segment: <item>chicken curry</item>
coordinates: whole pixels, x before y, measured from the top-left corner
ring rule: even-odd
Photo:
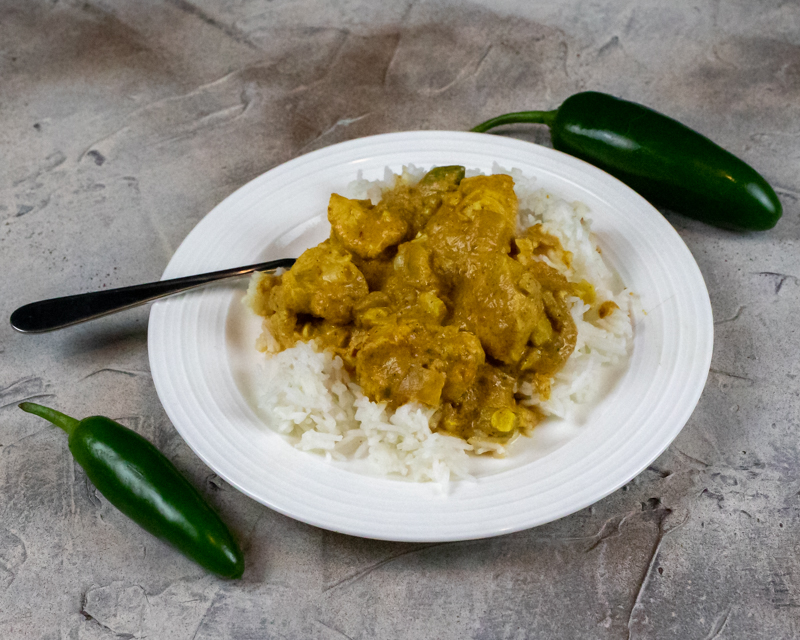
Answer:
[[[281,350],[294,346],[297,341],[314,341],[319,348],[334,351],[368,398],[395,408],[411,401],[436,408],[435,429],[461,438],[507,442],[514,434],[528,431],[543,418],[535,406],[518,402],[520,384],[529,383],[540,398],[547,399],[552,378],[563,366],[576,346],[577,331],[566,299],[574,295],[594,305],[594,289],[587,281],[571,282],[552,264],[569,266],[571,257],[556,237],[544,232],[540,224],[517,233],[518,202],[510,175],[466,177],[464,167],[448,166],[431,169],[416,185],[400,177],[377,204],[332,194],[328,209],[331,237],[302,254],[291,269],[281,276],[262,275],[257,283],[256,312],[265,317],[265,326]]]

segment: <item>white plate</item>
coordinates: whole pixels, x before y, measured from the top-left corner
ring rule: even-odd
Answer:
[[[267,506],[299,520],[331,530],[371,538],[410,541],[443,541],[479,538],[521,530],[557,519],[594,503],[632,479],[664,451],[688,420],[704,387],[712,353],[713,327],[709,297],[701,274],[685,244],[657,210],[625,185],[589,164],[553,150],[525,142],[483,134],[448,132],[409,132],[368,137],[328,147],[285,163],[248,183],[215,207],[184,240],[163,274],[168,278],[296,255],[327,237],[326,208],[330,193],[342,190],[361,170],[366,179],[382,178],[385,165],[398,172],[404,163],[422,166],[457,164],[490,172],[494,161],[505,167],[518,167],[554,194],[587,203],[604,257],[629,288],[639,294],[644,313],[636,325],[632,359],[618,382],[581,425],[560,424],[544,430],[501,464],[490,460],[476,464],[477,481],[455,482],[445,493],[433,485],[378,478],[297,450],[261,423],[251,397],[257,357],[253,344],[259,325],[239,303],[246,283],[217,285],[154,303],[151,313],[148,338],[151,369],[157,391],[170,420],[195,453],[227,482]]]

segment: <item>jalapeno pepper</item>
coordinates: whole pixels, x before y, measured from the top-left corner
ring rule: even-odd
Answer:
[[[167,459],[147,440],[133,431],[106,417],[94,416],[79,421],[55,410],[26,401],[18,406],[25,411],[44,418],[67,432],[69,449],[94,485],[112,504],[146,530],[170,544],[208,570],[228,578],[240,578],[244,569],[244,556],[224,523],[194,488]]]
[[[773,228],[782,214],[782,206],[771,186],[751,167],[701,134],[666,116],[639,104],[622,100],[600,92],[582,92],[569,97],[558,109],[551,111],[529,111],[505,114],[478,125],[471,131],[484,132],[496,126],[515,123],[541,123],[550,127],[554,148],[587,161],[620,179],[653,203],[717,226],[745,230],[764,230]]]

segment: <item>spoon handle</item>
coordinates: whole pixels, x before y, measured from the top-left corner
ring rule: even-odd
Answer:
[[[273,271],[279,268],[289,268],[295,262],[295,258],[285,258],[248,266],[228,269],[214,272],[113,289],[55,298],[32,303],[22,306],[12,313],[10,321],[13,328],[24,333],[38,333],[58,329],[103,316],[215,281],[258,271]]]

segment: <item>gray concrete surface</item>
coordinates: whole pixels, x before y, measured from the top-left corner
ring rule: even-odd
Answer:
[[[148,368],[146,308],[52,334],[22,336],[0,322],[0,637],[26,639],[184,638],[441,639],[787,639],[800,637],[800,418],[800,252],[800,5],[796,2],[614,2],[607,0],[456,2],[340,0],[89,0],[85,2],[0,0],[0,316],[30,300],[157,279],[180,241],[214,205],[253,177],[297,155],[340,141],[376,133],[417,129],[465,129],[499,112],[554,107],[575,91],[592,88],[652,105],[701,131],[757,167],[778,190],[785,216],[771,232],[730,233],[666,212],[700,264],[710,292],[717,326],[712,370],[697,410],[673,445],[641,477],[592,507],[546,526],[490,540],[434,545],[375,542],[318,530],[275,513],[231,489],[198,460],[175,432],[160,405]],[[15,408],[24,398],[45,400],[75,415],[107,414],[152,439],[223,513],[245,546],[248,568],[241,583],[216,579],[139,529],[101,498],[69,455],[63,434]],[[549,143],[543,130],[519,127],[503,134]]]

